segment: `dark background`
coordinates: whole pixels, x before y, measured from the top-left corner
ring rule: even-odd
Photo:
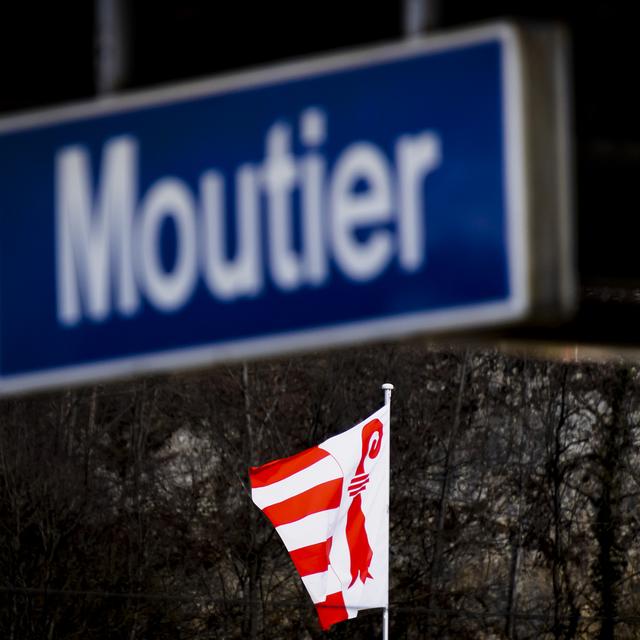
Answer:
[[[636,182],[640,172],[640,101],[635,87],[638,59],[637,12],[631,2],[506,1],[442,0],[439,4],[438,29],[448,29],[498,18],[555,21],[565,25],[571,40],[575,139],[578,267],[580,283],[579,308],[576,316],[560,326],[529,328],[512,333],[513,337],[639,345],[636,328],[640,322],[640,260],[636,258],[636,244],[639,231]],[[382,3],[337,1],[285,3],[254,3],[171,0],[134,0],[127,4],[131,50],[129,71],[123,91],[220,73],[362,44],[394,40],[402,37],[403,3],[397,0]],[[95,64],[97,45],[94,4],[86,0],[53,5],[29,1],[3,8],[0,14],[0,113],[9,113],[89,98],[96,95]]]

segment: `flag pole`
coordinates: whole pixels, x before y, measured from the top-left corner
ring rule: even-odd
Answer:
[[[391,397],[394,386],[390,383],[384,383],[381,388],[384,390],[384,404],[389,407],[389,427],[391,423],[390,413]],[[389,605],[387,597],[387,605],[383,611],[383,635],[382,633],[383,640],[388,640],[388,626],[389,612],[388,607]],[[387,514],[389,510],[389,503],[387,503]],[[389,575],[389,571],[387,566],[387,578]],[[387,554],[387,562],[389,562],[389,557]],[[388,490],[387,496],[389,496],[389,492]],[[390,443],[390,436],[389,441]],[[390,471],[389,476],[390,478]]]

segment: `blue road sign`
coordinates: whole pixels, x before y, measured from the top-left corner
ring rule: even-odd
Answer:
[[[335,344],[435,330],[487,325],[522,319],[529,310],[527,220],[524,171],[521,49],[517,30],[499,24],[448,36],[372,49],[10,119],[0,122],[0,387],[7,392]]]

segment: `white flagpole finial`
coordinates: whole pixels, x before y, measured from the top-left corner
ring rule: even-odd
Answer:
[[[384,383],[381,387],[384,391],[384,395],[385,405],[390,404],[391,396],[392,392],[394,389],[394,385],[390,383]]]

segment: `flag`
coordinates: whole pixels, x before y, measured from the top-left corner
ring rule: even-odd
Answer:
[[[388,523],[389,457],[389,404],[354,427],[298,454],[249,469],[253,502],[264,512],[282,539],[300,576],[316,607],[322,628],[326,630],[337,622],[355,617],[360,609],[388,607]]]

